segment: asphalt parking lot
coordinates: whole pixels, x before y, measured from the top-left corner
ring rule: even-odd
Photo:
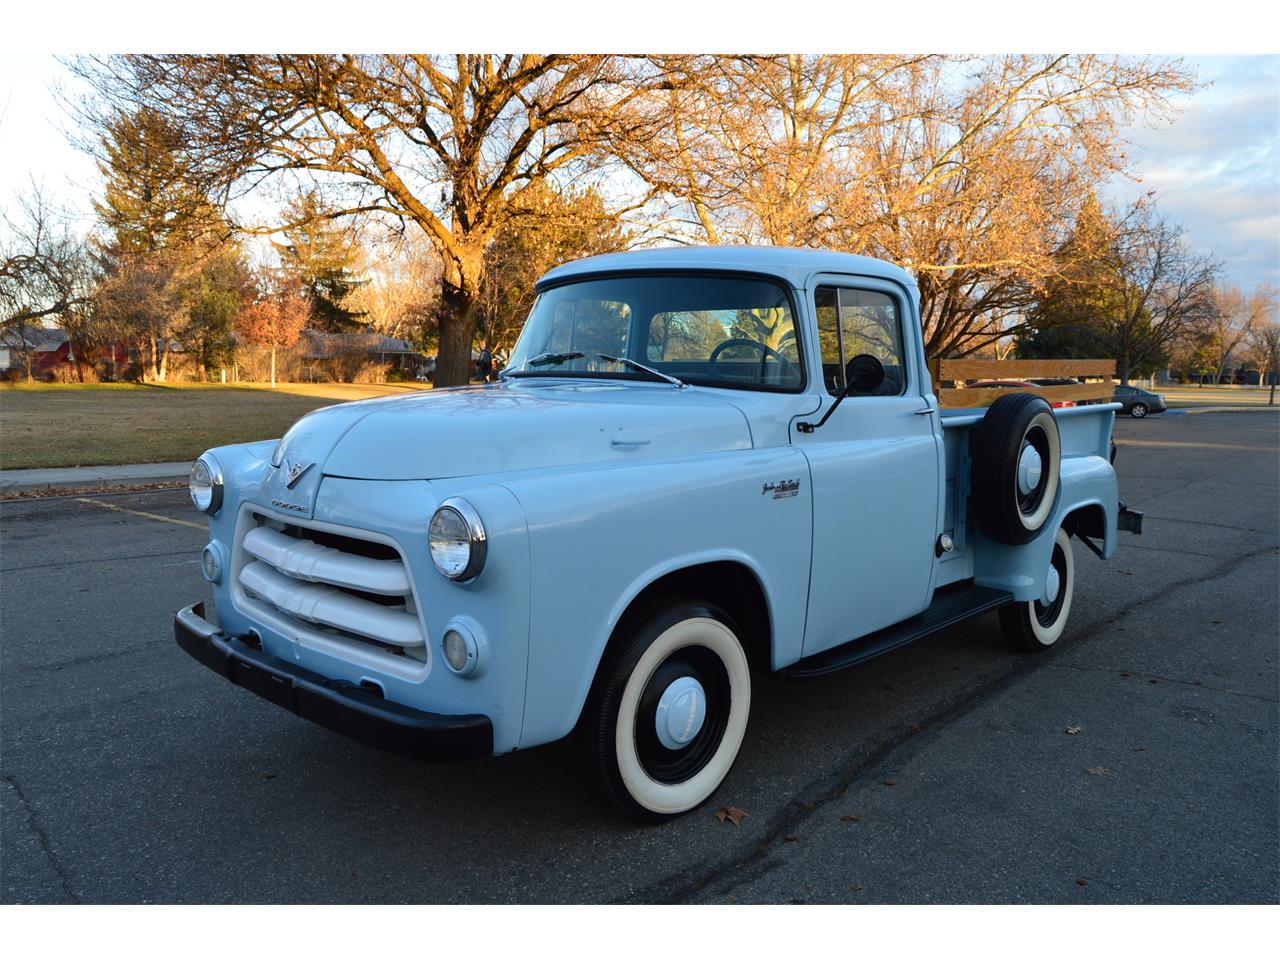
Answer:
[[[1280,898],[1280,515],[1280,419],[1267,413],[1213,413],[1117,422],[1121,495],[1148,517],[1143,538],[1124,536],[1117,558],[1105,564],[1079,546],[1072,622],[1055,650],[1033,657],[1007,651],[992,614],[840,675],[809,683],[759,682],[743,754],[723,787],[703,809],[660,827],[638,828],[617,819],[580,788],[572,750],[561,744],[482,762],[421,766],[347,742],[222,681],[175,648],[170,628],[174,610],[209,594],[197,568],[204,527],[181,491],[0,504],[0,899],[7,903],[262,902],[807,902],[1276,903]],[[738,828],[714,818],[729,803],[749,813]]]

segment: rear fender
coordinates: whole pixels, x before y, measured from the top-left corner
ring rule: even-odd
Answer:
[[[1096,506],[1101,508],[1104,518],[1103,556],[1109,558],[1115,553],[1117,539],[1118,491],[1114,470],[1104,455],[1066,457],[1061,464],[1061,482],[1055,510],[1036,538],[1024,545],[998,544],[977,532],[975,536],[975,585],[1010,591],[1018,601],[1038,600],[1043,594],[1056,531],[1072,513],[1085,507]]]

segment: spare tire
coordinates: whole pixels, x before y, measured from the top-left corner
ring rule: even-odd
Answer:
[[[1040,533],[1052,515],[1059,486],[1061,455],[1058,427],[1050,406],[1043,398],[1029,393],[1015,393],[998,397],[972,435],[972,499],[979,528],[989,538],[997,542],[1014,545],[1029,543]]]

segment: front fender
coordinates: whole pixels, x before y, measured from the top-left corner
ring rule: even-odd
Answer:
[[[783,449],[718,452],[679,460],[608,467],[585,467],[549,476],[513,478],[505,482],[528,516],[531,571],[529,665],[522,747],[547,742],[568,734],[576,724],[611,636],[631,601],[659,577],[691,565],[720,560],[739,562],[758,578],[770,611],[775,663],[798,659],[803,636],[810,553],[812,510],[807,466],[798,451]],[[765,484],[794,479],[800,484],[795,495],[778,498],[762,491]]]

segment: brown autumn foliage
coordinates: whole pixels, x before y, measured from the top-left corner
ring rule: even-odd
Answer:
[[[235,322],[237,331],[244,340],[253,345],[270,348],[270,381],[273,388],[276,383],[276,349],[291,347],[297,342],[311,315],[311,307],[307,300],[292,290],[274,290],[266,293],[240,311]]]
[[[1059,252],[1079,211],[1101,181],[1125,168],[1120,129],[1139,114],[1163,115],[1167,96],[1192,86],[1190,74],[1177,63],[1158,59],[1084,56],[1004,56],[994,57],[789,55],[781,56],[665,58],[661,65],[679,80],[645,100],[650,111],[664,119],[657,136],[627,151],[633,166],[685,212],[683,223],[714,243],[728,240],[831,248],[880,257],[906,265],[918,279],[929,356],[962,355],[1020,329],[1018,320],[1045,281],[1065,266]]]

